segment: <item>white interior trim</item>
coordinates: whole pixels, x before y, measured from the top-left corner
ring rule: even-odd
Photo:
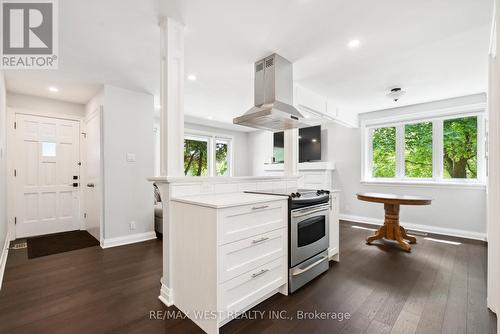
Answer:
[[[8,230],[6,235],[5,242],[1,251],[0,256],[0,291],[2,287],[3,278],[6,266],[10,242],[10,230]]]
[[[154,231],[149,232],[139,233],[120,237],[110,238],[105,238],[102,243],[101,246],[103,249],[120,246],[135,243],[141,242],[149,240],[156,239],[156,235]]]
[[[484,113],[487,108],[487,102],[482,102],[480,103],[476,103],[439,109],[432,109],[425,111],[419,111],[411,113],[401,114],[395,113],[395,115],[370,119],[364,119],[360,122],[362,127],[376,127],[383,125],[401,123],[407,123],[431,120],[442,119],[455,118],[455,116],[465,117],[470,115],[471,116]]]
[[[483,186],[486,184],[485,139],[485,130],[486,118],[484,114],[486,107],[486,103],[478,103],[478,104],[449,108],[445,109],[450,112],[454,110],[454,113],[448,113],[444,114],[439,111],[433,111],[433,116],[424,117],[431,112],[425,112],[365,120],[361,122],[361,168],[362,182],[376,182],[380,179],[372,177],[373,163],[373,132],[375,128],[396,127],[396,169],[394,178],[383,178],[381,181],[395,184],[403,182],[410,184],[421,182],[442,185],[453,183],[468,185],[478,185]],[[464,180],[454,179],[445,179],[443,176],[443,121],[463,117],[477,117],[477,178]],[[415,179],[405,176],[404,141],[405,125],[410,124],[421,123],[422,122],[432,122],[432,132],[433,141],[432,145],[433,153],[432,161],[433,167],[433,177],[425,179]]]
[[[461,182],[456,180],[448,181],[443,180],[439,181],[434,181],[430,179],[399,179],[377,178],[372,178],[370,179],[365,179],[360,181],[360,185],[375,186],[389,186],[387,187],[403,186],[432,188],[443,189],[447,188],[458,189],[482,189],[486,190],[486,184],[478,182],[464,182],[466,181]]]
[[[482,233],[471,231],[456,229],[436,227],[427,225],[416,224],[407,222],[400,222],[400,224],[409,230],[419,231],[424,232],[448,236],[465,238],[469,239],[485,241],[487,240],[486,233]],[[353,215],[344,214],[340,214],[338,219],[352,222],[368,224],[380,226],[383,224],[384,220],[379,218],[366,217]]]
[[[172,306],[174,304],[172,290],[167,287],[162,281],[161,283],[161,287],[160,291],[159,300],[168,307]]]

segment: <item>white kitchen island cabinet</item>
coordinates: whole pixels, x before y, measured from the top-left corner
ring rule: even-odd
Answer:
[[[288,227],[287,221],[288,217],[287,199],[279,196],[239,193],[191,196],[172,199],[171,206],[172,219],[171,236],[173,299],[175,305],[203,330],[208,333],[218,333],[218,329],[235,317],[278,292],[286,295],[288,290],[288,261],[287,257]]]

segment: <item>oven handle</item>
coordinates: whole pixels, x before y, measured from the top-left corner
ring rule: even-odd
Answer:
[[[305,268],[301,269],[297,269],[292,272],[292,276],[296,276],[301,274],[315,267],[323,262],[329,258],[326,256],[325,256]]]
[[[298,211],[301,213],[296,212],[292,213],[292,216],[295,218],[297,218],[309,215],[314,213],[321,212],[327,210],[328,210],[328,206],[323,206],[318,208],[317,208],[313,210],[305,211]]]

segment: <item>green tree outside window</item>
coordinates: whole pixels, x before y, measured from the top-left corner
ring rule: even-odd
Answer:
[[[405,174],[407,177],[418,178],[432,178],[433,174],[433,166],[432,147],[433,141],[432,122],[422,122],[424,123],[410,124],[405,125]]]
[[[216,168],[216,175],[219,176],[228,176],[229,174],[229,165],[228,146],[229,146],[227,142],[219,140],[217,140],[216,143],[215,147],[216,161],[215,160]]]
[[[208,176],[208,141],[189,139],[184,139],[184,174],[187,176]]]
[[[477,179],[477,116],[445,120],[443,123],[443,142],[444,148],[443,156],[444,178],[473,179]]]
[[[384,128],[378,128],[373,130],[373,166],[372,173],[373,177],[395,177],[396,173],[396,127],[386,127]]]

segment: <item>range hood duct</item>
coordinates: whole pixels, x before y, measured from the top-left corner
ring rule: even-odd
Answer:
[[[292,63],[277,54],[272,55],[260,60],[255,63],[254,98],[254,107],[241,116],[233,119],[234,124],[271,131],[279,131],[306,126],[307,125],[300,122],[303,118],[302,114],[292,105],[293,101],[293,72]]]

